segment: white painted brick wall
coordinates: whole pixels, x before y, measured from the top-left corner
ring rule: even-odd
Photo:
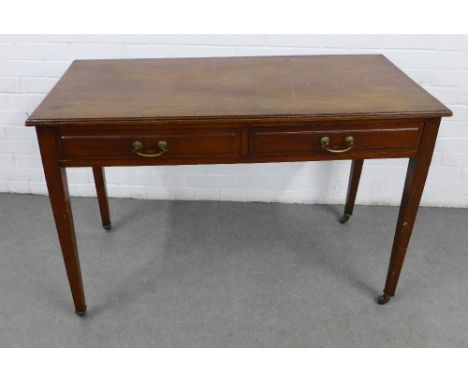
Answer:
[[[425,205],[468,207],[468,35],[263,35],[18,35],[0,35],[0,192],[12,192],[46,194],[46,188],[34,129],[24,127],[24,121],[61,76],[73,59],[214,56],[377,53],[383,53],[409,75],[454,111],[454,117],[443,121],[423,199]],[[160,199],[188,199],[295,202],[300,203],[342,203],[345,197],[350,162],[330,162],[302,163],[283,164],[213,165],[141,168],[107,168],[108,191],[111,196]],[[407,161],[403,159],[369,160],[365,163],[357,203],[399,205]],[[73,195],[94,196],[95,192],[90,169],[68,169],[70,190]]]

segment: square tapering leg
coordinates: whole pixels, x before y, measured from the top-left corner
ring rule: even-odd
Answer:
[[[349,180],[346,202],[344,210],[344,214],[340,217],[339,222],[343,223],[347,222],[351,216],[353,212],[354,207],[359,183],[363,165],[364,159],[358,159],[352,161]]]
[[[111,228],[111,224],[109,208],[107,193],[106,186],[104,169],[101,167],[93,167],[93,172],[97,194],[98,201],[102,222],[103,227],[108,230]]]
[[[79,258],[76,239],[65,168],[60,166],[55,134],[48,127],[40,127],[36,128],[47,185],[54,218],[70,287],[77,315],[84,315],[86,310],[86,305],[82,281]]]
[[[422,134],[420,144],[417,155],[409,159],[407,172],[394,239],[384,292],[377,300],[379,304],[384,304],[394,296],[414,225],[420,201],[429,169],[440,122],[440,119],[434,119],[425,123]]]

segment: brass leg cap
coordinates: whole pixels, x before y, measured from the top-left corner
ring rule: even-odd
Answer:
[[[110,230],[111,228],[111,224],[107,225],[103,225],[103,228],[107,230]]]
[[[82,317],[86,315],[86,311],[87,307],[85,306],[83,311],[77,311],[75,312],[78,316]]]
[[[377,298],[377,302],[379,305],[383,305],[390,301],[390,300],[393,296],[388,295],[384,293]]]
[[[349,219],[352,216],[349,214],[344,214],[339,218],[339,222],[342,224],[346,223]]]

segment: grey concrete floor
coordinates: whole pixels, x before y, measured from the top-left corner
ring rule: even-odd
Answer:
[[[110,200],[113,229],[109,232],[102,229],[96,199],[76,198],[72,201],[88,306],[88,316],[81,318],[75,316],[48,199],[40,196],[1,194],[0,200],[0,347],[464,347],[468,346],[468,210],[458,209],[424,208],[420,211],[396,297],[384,307],[373,302],[383,287],[398,209],[394,207],[356,206],[355,214],[345,226],[336,222],[342,206],[254,203],[158,201],[115,199]]]

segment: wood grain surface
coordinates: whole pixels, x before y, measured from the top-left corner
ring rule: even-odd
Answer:
[[[344,119],[438,117],[451,115],[450,110],[419,86],[382,55],[338,55],[334,56],[294,56],[162,59],[93,60],[75,60],[63,77],[27,121],[27,125],[50,125],[67,123],[150,121],[196,119],[271,118]]]

